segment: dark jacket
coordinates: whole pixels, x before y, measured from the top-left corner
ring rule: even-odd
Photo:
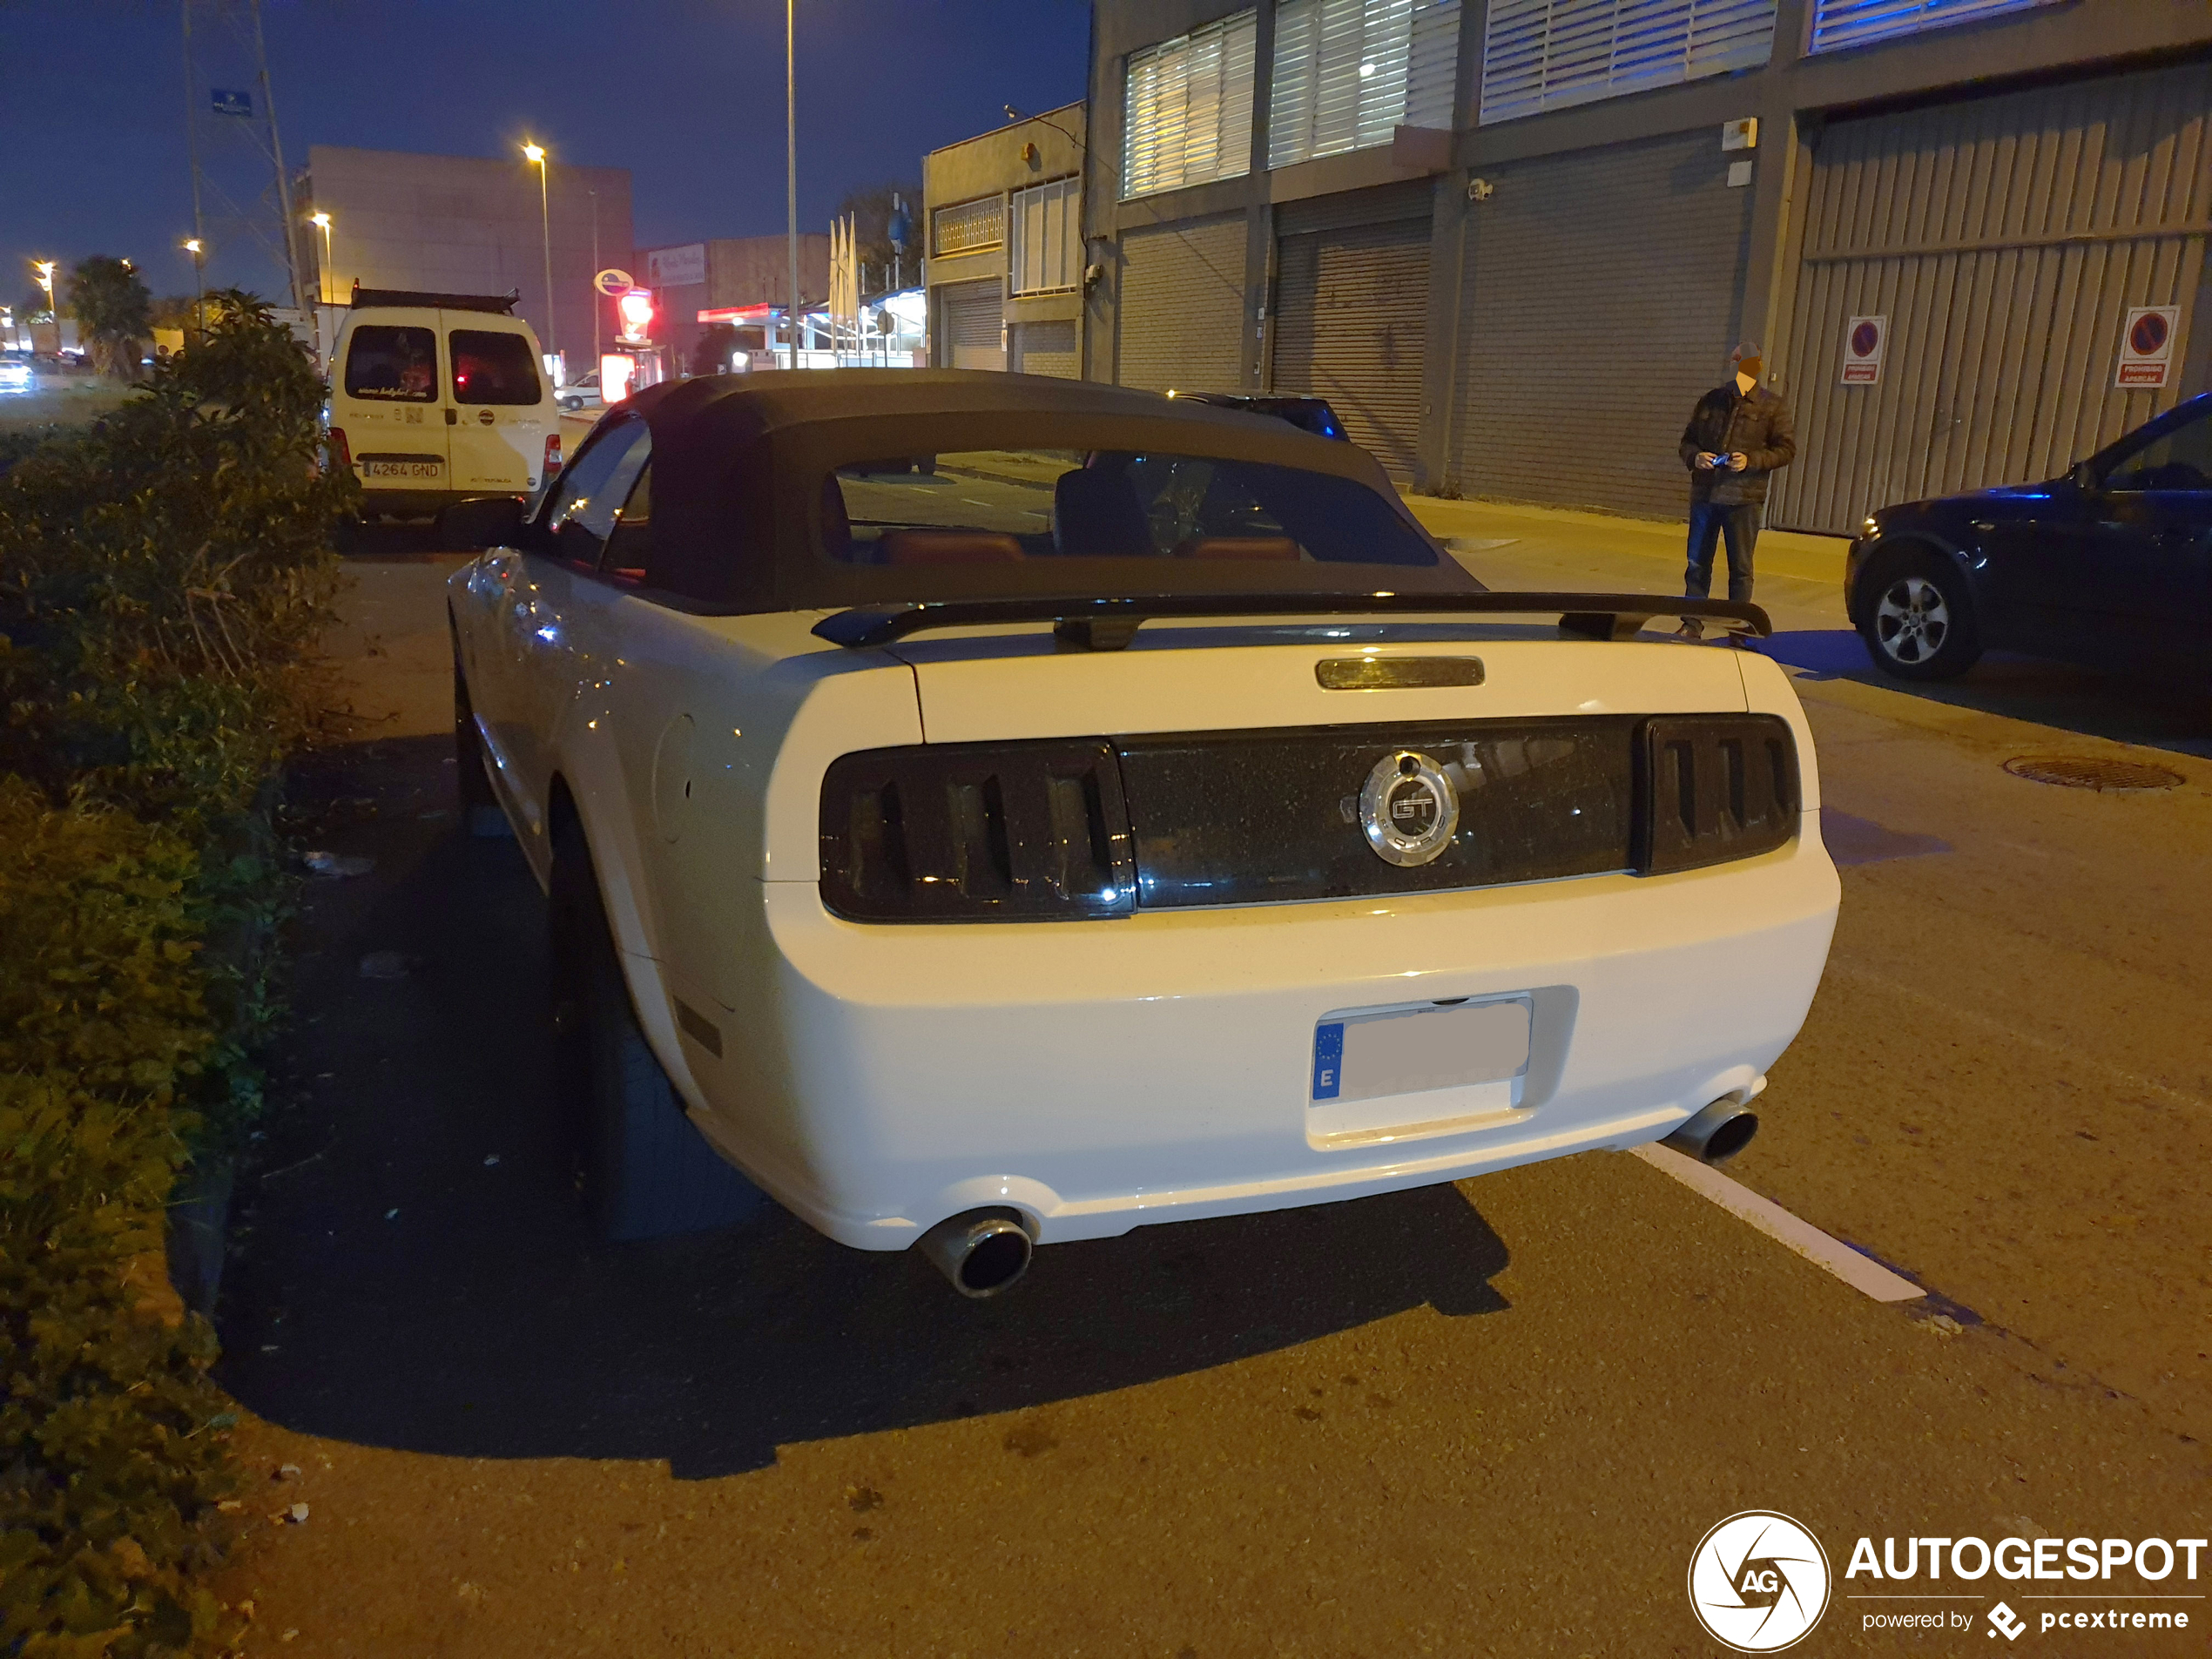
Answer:
[[[1793,419],[1784,401],[1764,385],[1755,385],[1749,395],[1739,395],[1734,379],[1706,394],[1696,405],[1682,437],[1680,450],[1683,463],[1690,471],[1692,502],[1710,501],[1718,504],[1756,504],[1766,500],[1769,473],[1791,462],[1796,452]],[[1697,469],[1695,457],[1700,453],[1744,454],[1748,464],[1742,472]]]

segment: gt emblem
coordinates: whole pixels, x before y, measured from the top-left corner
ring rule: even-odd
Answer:
[[[1415,867],[1434,860],[1450,844],[1457,826],[1460,803],[1455,787],[1439,763],[1425,754],[1401,750],[1386,757],[1372,768],[1361,792],[1359,816],[1365,837],[1378,856],[1394,866]]]

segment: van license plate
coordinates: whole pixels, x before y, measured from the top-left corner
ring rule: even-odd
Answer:
[[[368,480],[388,479],[437,482],[442,480],[444,463],[438,462],[366,462],[362,463],[362,475]]]

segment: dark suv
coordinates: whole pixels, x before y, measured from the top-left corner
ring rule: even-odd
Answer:
[[[2186,401],[2047,482],[2002,487],[1880,509],[1850,549],[1845,576],[1846,609],[1877,666],[1903,679],[1945,679],[1966,671],[1987,647],[2006,649],[2202,685],[2212,680],[2212,392]]]

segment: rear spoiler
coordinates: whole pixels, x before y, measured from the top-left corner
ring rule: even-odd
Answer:
[[[519,301],[518,289],[503,295],[462,294],[421,291],[365,288],[356,280],[352,290],[350,305],[356,308],[368,307],[432,308],[482,312],[510,316]]]
[[[1769,636],[1773,630],[1766,611],[1753,604],[1650,595],[1576,592],[1396,592],[1369,594],[1176,594],[1121,597],[1034,597],[964,599],[863,606],[839,611],[814,625],[813,634],[847,649],[881,646],[924,630],[1050,620],[1056,638],[1092,650],[1124,649],[1143,622],[1157,619],[1300,616],[1352,617],[1413,617],[1444,615],[1554,615],[1563,635],[1613,641],[1632,637],[1655,616],[1723,622],[1730,632]]]

